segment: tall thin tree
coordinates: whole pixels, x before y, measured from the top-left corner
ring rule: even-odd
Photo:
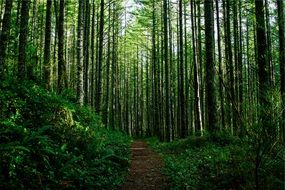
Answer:
[[[257,60],[259,81],[259,102],[261,106],[260,114],[261,118],[260,116],[261,123],[266,124],[262,127],[268,127],[270,126],[266,126],[268,123],[267,112],[270,107],[269,93],[270,79],[269,67],[267,53],[267,39],[265,26],[264,9],[264,0],[255,0],[255,6],[256,26],[257,48]]]
[[[206,94],[207,116],[207,128],[210,132],[214,132],[217,131],[217,110],[216,99],[215,78],[215,69],[214,50],[215,52],[214,43],[214,20],[213,1],[211,0],[205,0],[204,2],[205,16],[205,27],[206,57],[205,62],[206,68],[205,66],[206,72]]]
[[[5,3],[5,12],[4,12],[2,28],[0,35],[0,81],[4,79],[5,65],[5,61],[7,46],[8,41],[9,37],[10,26],[11,18],[11,13],[13,2],[13,0],[6,0]]]
[[[89,0],[85,0],[84,17],[84,25],[83,48],[83,52],[84,56],[83,60],[84,64],[84,102],[87,106],[89,102],[90,93],[89,95],[89,59],[90,50],[89,52],[90,38],[90,4]]]
[[[221,115],[221,122],[223,128],[225,125],[225,118],[224,101],[223,83],[223,78],[222,61],[221,41],[220,26],[220,16],[219,5],[219,1],[217,0],[215,0],[216,10],[216,19],[217,35],[217,39],[218,45],[217,43],[218,49],[218,55],[219,73],[219,93],[220,97]]]
[[[60,0],[59,10],[58,27],[58,90],[60,93],[66,88],[68,84],[67,83],[66,69],[66,65],[64,57],[64,47],[65,41],[64,28],[65,8],[65,0]]]
[[[170,117],[170,103],[169,77],[169,69],[168,50],[168,4],[167,0],[163,0],[163,14],[164,36],[164,53],[165,79],[165,97],[166,95],[165,102],[165,117],[166,135],[166,141],[170,142],[170,128],[171,124]]]
[[[51,27],[52,9],[52,0],[47,0],[46,13],[45,33],[45,37],[44,52],[44,72],[43,76],[45,85],[46,88],[49,89],[51,88],[51,65],[50,61],[51,55]]]
[[[284,123],[281,123],[281,127],[283,135],[283,142],[285,142],[285,34],[284,21],[285,23],[284,16],[284,0],[277,0],[278,14],[279,33],[279,51],[280,55],[279,56],[281,80],[281,87],[282,105],[282,117],[281,121]]]
[[[259,122],[260,128],[259,137],[257,143],[257,151],[255,163],[255,179],[256,189],[258,190],[260,187],[259,172],[260,164],[262,160],[262,156],[261,152],[266,151],[267,146],[263,146],[265,143],[266,145],[270,144],[271,139],[274,138],[274,128],[275,128],[272,124],[272,120],[271,116],[272,112],[271,108],[270,91],[270,78],[268,56],[267,52],[268,50],[266,31],[265,27],[264,8],[264,0],[255,0],[255,8],[256,30],[256,47],[257,53],[256,60],[258,67],[259,87],[259,91],[258,98],[260,106],[259,115]]]
[[[103,48],[104,30],[104,14],[105,4],[104,0],[101,0],[100,3],[100,18],[99,29],[98,48],[98,58],[96,63],[97,67],[97,78],[96,83],[97,81],[96,88],[96,95],[95,108],[96,112],[100,113],[100,108],[102,92],[102,74],[103,56]]]
[[[183,21],[182,23],[183,15],[183,1],[181,0],[179,0],[179,13],[178,17],[179,27],[179,76],[180,80],[179,85],[179,105],[180,113],[179,117],[181,130],[179,135],[181,138],[185,138],[186,136],[186,124],[185,105],[186,107],[185,103],[184,82],[184,53],[183,48],[184,50],[183,43]]]
[[[22,79],[27,77],[26,66],[26,55],[27,45],[28,35],[29,27],[28,29],[29,17],[29,8],[30,0],[26,0],[21,2],[21,12],[20,25],[19,44],[18,66],[18,78]]]
[[[77,102],[82,106],[84,103],[84,97],[83,78],[83,38],[84,14],[84,7],[85,1],[79,0],[78,12],[77,39]]]

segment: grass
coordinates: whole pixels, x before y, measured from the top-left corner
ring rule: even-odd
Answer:
[[[171,187],[169,188],[174,190],[207,189],[255,189],[255,180],[254,176],[255,162],[255,150],[249,141],[225,135],[219,135],[214,137],[209,136],[203,137],[192,137],[182,140],[177,140],[170,143],[161,143],[155,138],[148,139],[149,144],[157,151],[161,154],[165,162],[165,168],[163,172],[168,176],[171,182]],[[265,155],[259,170],[260,185],[261,189],[269,189],[282,190],[284,187],[284,150],[281,145],[278,145],[273,148],[271,152]]]

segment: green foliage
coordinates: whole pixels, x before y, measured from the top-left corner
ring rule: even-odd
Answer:
[[[81,108],[67,99],[46,90],[28,81],[13,81],[5,81],[0,88],[0,166],[1,170],[0,181],[0,189],[71,189],[114,189],[121,184],[127,168],[129,164],[129,149],[130,139],[120,132],[116,131],[110,131],[104,128],[99,117],[94,114],[90,109],[85,107]],[[66,97],[72,99],[73,95],[68,95],[69,92],[64,92]]]
[[[225,134],[217,134],[213,136],[199,137],[193,137],[183,140],[174,141],[170,143],[159,143],[158,140],[150,139],[149,142],[155,149],[163,155],[165,162],[165,168],[164,173],[171,179],[171,189],[248,189],[255,189],[255,180],[254,176],[255,162],[255,150],[251,143]],[[261,172],[260,173],[260,185],[261,189],[283,189],[284,185],[284,176],[283,172],[284,164],[284,157],[280,156],[284,154],[284,149],[281,148],[282,145],[276,145],[269,154],[266,155],[260,167]]]

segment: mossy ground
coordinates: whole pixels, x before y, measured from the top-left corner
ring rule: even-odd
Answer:
[[[165,167],[164,172],[169,178],[171,183],[169,189],[177,190],[186,189],[199,189],[203,190],[226,189],[256,189],[254,170],[255,170],[256,154],[256,150],[251,141],[226,135],[218,135],[214,137],[209,136],[201,137],[192,137],[182,140],[177,140],[170,143],[160,143],[156,138],[148,139],[149,144],[158,152],[161,154],[165,162]],[[285,184],[284,181],[284,150],[280,144],[275,144],[270,151],[265,153],[258,171],[260,189],[268,189],[282,190]]]

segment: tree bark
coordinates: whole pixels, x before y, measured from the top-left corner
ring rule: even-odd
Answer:
[[[157,49],[156,42],[156,29],[157,25],[156,18],[156,7],[155,0],[153,0],[152,5],[152,49],[152,80],[153,78],[152,82],[153,84],[152,89],[153,109],[153,127],[154,133],[152,133],[158,137],[160,137],[160,129],[159,131],[160,124],[159,113],[158,92],[158,75],[157,62],[158,64],[157,57],[157,52],[156,47]]]
[[[83,46],[83,51],[84,56],[83,60],[84,66],[84,102],[87,106],[88,104],[90,99],[88,98],[90,97],[89,90],[89,52],[90,38],[89,40],[90,34],[90,5],[89,0],[85,0],[84,17],[84,27]]]
[[[83,29],[84,23],[84,5],[85,1],[79,0],[78,14],[77,39],[77,102],[81,105],[79,106],[83,106],[84,102],[84,97],[83,78],[83,33],[84,27]]]
[[[217,0],[215,0],[216,8],[216,15],[217,23],[216,21],[217,28],[217,32],[218,50],[218,54],[219,72],[219,93],[220,97],[221,115],[221,120],[222,128],[226,127],[225,126],[225,119],[224,102],[224,95],[223,82],[223,78],[222,61],[221,43],[220,25],[220,16],[219,5],[219,1]]]
[[[65,0],[60,0],[59,10],[58,27],[58,92],[60,93],[66,88],[68,84],[67,84],[66,65],[64,57],[64,46],[65,42],[64,27],[64,19],[65,15],[64,11],[65,7]]]
[[[92,16],[91,33],[91,76],[90,89],[91,93],[90,95],[91,103],[91,107],[94,108],[94,99],[95,101],[94,92],[94,83],[95,75],[94,77],[95,71],[95,57],[96,59],[95,52],[95,31],[96,9],[96,4],[95,0],[92,0]]]
[[[26,68],[26,56],[27,42],[29,30],[28,26],[29,20],[29,8],[30,0],[25,0],[27,1],[22,1],[21,6],[21,12],[20,25],[19,44],[18,66],[18,78],[21,79],[26,79],[27,75]]]
[[[46,13],[45,33],[45,37],[44,52],[44,71],[43,76],[46,89],[50,89],[51,87],[51,65],[50,61],[51,55],[51,26],[52,8],[52,0],[47,0]]]
[[[103,48],[104,30],[104,14],[105,4],[104,0],[101,0],[100,5],[100,14],[99,33],[98,51],[97,68],[97,77],[96,92],[95,107],[96,112],[99,113],[100,111],[102,87],[102,73],[103,55]]]
[[[165,69],[165,97],[166,95],[165,104],[165,117],[166,135],[166,141],[169,142],[170,142],[170,107],[169,88],[169,68],[168,63],[169,65],[168,58],[168,5],[167,0],[163,0],[163,16],[164,34],[164,63]]]
[[[108,15],[109,13],[108,21],[109,25],[107,33],[107,39],[108,37],[107,43],[107,47],[106,70],[106,83],[104,99],[105,99],[104,103],[103,116],[103,123],[106,125],[108,125],[109,117],[109,104],[110,86],[110,70],[111,52],[111,25],[110,27],[111,19],[111,5],[109,1]]]
[[[211,0],[205,0],[204,4],[205,12],[205,27],[206,59],[205,66],[206,72],[206,94],[207,116],[207,129],[212,133],[217,131],[217,107],[216,103],[215,74],[216,73],[215,69],[214,50],[215,52],[214,43],[214,18],[213,5],[213,1]]]
[[[192,0],[191,3],[191,19],[192,27],[191,25],[192,31],[192,38],[193,54],[194,74],[194,117],[195,121],[193,122],[195,123],[194,134],[198,130],[201,135],[203,135],[202,116],[201,110],[201,106],[200,87],[199,64],[197,60],[197,50],[198,52],[196,45],[196,27],[197,29],[195,16],[196,11],[193,10],[196,8],[196,3]]]
[[[6,0],[5,3],[5,10],[2,23],[2,29],[0,35],[0,81],[4,80],[5,78],[5,60],[7,47],[9,39],[9,34],[10,36],[9,30],[10,32],[11,13],[13,2],[13,0]]]
[[[185,103],[184,84],[184,53],[183,48],[184,50],[183,43],[183,24],[182,20],[183,16],[183,4],[182,0],[179,0],[179,20],[178,18],[179,26],[179,68],[180,71],[179,76],[180,80],[179,91],[179,97],[180,103],[179,107],[180,111],[180,117],[179,115],[181,131],[179,135],[180,135],[180,138],[185,138],[186,136],[186,124],[185,105],[186,101]]]
[[[269,93],[270,77],[268,60],[267,53],[268,49],[267,48],[267,39],[265,27],[264,10],[264,0],[255,0],[256,21],[257,47],[257,60],[256,60],[258,65],[259,85],[259,102],[261,105],[261,123],[265,124],[265,123],[269,122],[267,116],[267,112],[270,107]],[[270,127],[268,126],[263,126],[266,127]]]
[[[282,105],[282,109],[281,130],[283,141],[284,144],[285,140],[285,36],[284,21],[285,23],[284,16],[284,0],[277,0],[278,16],[279,34],[279,53],[280,51],[279,58],[280,65],[281,83],[281,87]]]

